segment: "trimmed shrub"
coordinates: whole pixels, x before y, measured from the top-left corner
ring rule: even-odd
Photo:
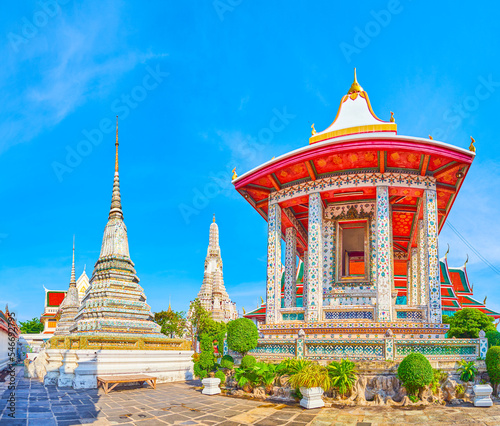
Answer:
[[[247,355],[243,357],[240,366],[240,368],[245,369],[250,369],[254,367],[256,363],[256,358],[250,355]]]
[[[417,395],[418,391],[431,383],[433,379],[433,370],[430,363],[425,356],[419,353],[412,353],[407,355],[399,365],[397,375],[407,390],[409,395]]]
[[[217,378],[219,378],[221,380],[220,385],[225,385],[226,377],[223,371],[219,370],[215,373],[214,377]]]
[[[486,332],[485,336],[488,340],[488,347],[499,346],[500,344],[500,332],[496,330],[492,331],[490,331]]]
[[[495,346],[488,349],[485,360],[486,364],[487,370],[488,375],[492,384],[496,384],[500,383],[500,346]]]
[[[236,351],[244,355],[249,351],[257,347],[258,339],[258,331],[256,325],[250,320],[246,318],[239,318],[228,323],[227,328],[227,341],[229,349]]]
[[[451,317],[449,319],[450,328],[447,334],[448,338],[456,337],[457,338],[478,338],[481,330],[486,332],[493,331],[497,331],[493,323],[493,318],[482,312],[477,309],[471,308],[466,308],[457,312]]]
[[[234,366],[234,360],[230,355],[226,355],[224,356],[223,356],[220,362],[220,366],[223,368],[232,369]]]
[[[194,375],[200,379],[206,378],[208,374],[207,371],[200,366],[199,362],[195,362],[193,367]]]
[[[200,357],[198,362],[201,367],[205,370],[209,371],[213,369],[215,365],[215,358],[214,354],[208,351],[205,351],[201,352]]]

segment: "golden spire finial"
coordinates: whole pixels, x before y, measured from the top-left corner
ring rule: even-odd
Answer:
[[[430,134],[429,136],[429,139],[432,140],[433,140],[433,138]]]
[[[472,152],[476,152],[476,147],[474,146],[475,140],[471,135],[470,139],[471,137],[471,143],[469,147],[469,150]]]
[[[213,215],[213,223],[215,223],[215,212]]]
[[[70,282],[70,286],[76,287],[76,283],[75,266],[75,236],[74,234],[73,241],[73,247],[72,262],[72,266]]]
[[[115,172],[118,172],[118,148],[119,144],[118,139],[118,116],[116,116],[116,139],[115,146],[116,150],[115,159]]]
[[[311,126],[311,135],[315,135],[316,133],[315,127],[314,126],[314,122]]]
[[[450,247],[448,243],[448,247],[447,250],[445,254],[445,257],[447,260],[447,256],[450,250]]]
[[[233,168],[232,173],[233,173],[232,178],[232,180],[235,180],[238,176],[236,173],[236,168],[237,167]]]
[[[357,81],[356,70],[356,68],[354,68],[354,81],[351,86],[348,92],[348,94],[356,93],[358,92],[362,92],[363,90],[362,88]]]
[[[390,115],[391,113],[390,122],[395,122],[394,114],[391,110]]]
[[[242,308],[243,314],[246,314],[245,308],[243,306]]]
[[[261,304],[264,304],[264,301],[261,295],[260,300],[261,298]]]
[[[469,260],[469,257],[467,253],[467,258],[463,266],[465,268]]]

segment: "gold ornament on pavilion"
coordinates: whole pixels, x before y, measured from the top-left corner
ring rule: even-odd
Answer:
[[[356,68],[354,68],[354,81],[351,86],[347,94],[362,92],[364,91],[357,81],[356,72]]]
[[[469,150],[472,152],[476,152],[476,147],[474,146],[475,140],[471,135],[470,139],[471,137],[471,143],[469,147]]]

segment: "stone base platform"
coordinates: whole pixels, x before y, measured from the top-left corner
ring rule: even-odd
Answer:
[[[157,377],[157,383],[191,380],[193,375],[192,351],[130,350],[81,350],[47,349],[46,354],[47,358],[46,373],[43,380],[46,385],[56,385],[60,387],[71,387],[75,389],[88,389],[97,388],[97,375],[148,374]]]

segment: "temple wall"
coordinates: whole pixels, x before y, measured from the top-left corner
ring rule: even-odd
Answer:
[[[8,367],[9,363],[10,363],[8,354],[9,350],[8,343],[8,332],[2,328],[0,328],[0,371],[1,371]]]
[[[71,386],[75,389],[88,389],[97,387],[97,375],[103,375],[147,374],[157,377],[157,383],[189,380],[193,378],[193,372],[192,351],[165,351],[157,350],[153,351],[143,350],[78,350],[48,349],[46,353],[48,357],[46,368],[47,372],[44,378],[45,385]]]

